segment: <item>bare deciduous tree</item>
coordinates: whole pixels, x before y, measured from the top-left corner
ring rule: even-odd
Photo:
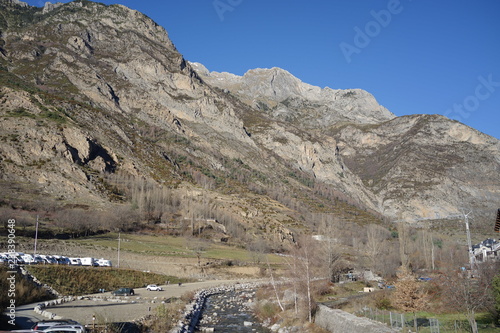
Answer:
[[[492,285],[494,274],[498,272],[498,266],[486,263],[479,266],[478,270],[474,272],[466,270],[456,270],[451,269],[442,274],[438,282],[441,289],[441,295],[445,303],[451,308],[457,311],[465,314],[473,333],[478,333],[476,318],[476,312],[483,310],[488,310],[492,304]]]
[[[189,249],[194,252],[197,258],[198,266],[200,269],[201,274],[205,274],[204,269],[202,265],[201,260],[202,255],[210,246],[209,242],[203,239],[199,238],[192,237],[186,239],[186,244]]]
[[[306,235],[301,235],[298,240],[297,245],[292,252],[292,257],[294,261],[292,267],[294,267],[295,271],[289,273],[297,283],[303,287],[298,287],[298,292],[303,294],[306,303],[305,307],[307,310],[307,317],[309,322],[312,322],[312,317],[314,301],[312,294],[312,285],[314,278],[320,275],[321,267],[324,267],[324,260],[321,260],[317,254],[319,251],[318,246],[318,242]]]
[[[247,245],[247,249],[255,265],[259,265],[265,256],[265,254],[267,250],[267,245],[263,238],[257,238],[259,239],[255,239]]]
[[[410,264],[409,257],[409,227],[407,223],[403,222],[399,222],[397,225],[398,234],[399,242],[399,249],[401,264],[404,268],[408,269]]]
[[[367,239],[366,248],[369,261],[371,267],[370,268],[374,271],[380,272],[381,270],[383,255],[387,246],[387,239],[391,236],[388,230],[378,225],[371,224],[366,228],[367,235]]]
[[[320,217],[319,230],[322,236],[320,241],[316,244],[318,253],[320,258],[324,258],[324,262],[320,262],[320,268],[327,279],[331,282],[339,282],[341,275],[349,270],[349,268],[342,256],[341,241],[338,237],[339,235],[339,227],[338,222],[334,216],[330,214],[324,214]]]
[[[424,309],[429,299],[428,294],[423,289],[412,272],[403,265],[397,274],[398,279],[395,284],[395,290],[392,295],[392,304],[401,310],[407,312],[412,312],[414,315],[414,322],[415,330],[417,330],[416,312]]]

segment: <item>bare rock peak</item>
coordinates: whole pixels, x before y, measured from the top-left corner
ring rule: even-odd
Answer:
[[[29,5],[25,2],[18,0],[0,0],[0,2],[7,3],[5,4],[17,5],[23,7],[29,7]]]
[[[271,111],[272,116],[282,120],[287,119],[300,119],[305,127],[329,126],[335,123],[348,121],[358,123],[376,123],[392,119],[396,116],[379,104],[373,95],[361,89],[332,89],[328,87],[323,88],[305,83],[286,70],[278,67],[269,68],[258,68],[249,70],[242,76],[227,73],[211,72],[202,64],[196,63],[192,66],[204,80],[210,84],[231,92],[241,97],[254,107],[262,106]],[[315,113],[311,115],[310,109],[316,109]]]
[[[63,5],[65,4],[60,2],[54,3],[49,2],[45,2],[42,12],[44,14],[45,14]]]

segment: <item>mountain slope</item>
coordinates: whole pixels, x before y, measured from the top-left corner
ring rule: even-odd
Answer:
[[[443,117],[427,115],[417,115],[398,118],[377,103],[373,96],[362,90],[340,90],[322,89],[304,83],[280,68],[250,70],[242,77],[227,73],[209,72],[202,64],[194,63],[194,67],[205,81],[220,88],[235,94],[247,103],[261,109],[273,119],[286,123],[285,128],[292,124],[314,134],[318,141],[328,147],[318,154],[320,162],[326,160],[323,156],[332,156],[334,150],[343,170],[349,170],[364,183],[357,188],[367,191],[372,203],[369,207],[389,217],[411,221],[424,218],[435,219],[457,214],[466,209],[476,210],[478,218],[489,216],[499,199],[500,183],[498,176],[500,169],[500,148],[499,141],[464,125]],[[312,167],[301,165],[302,169],[312,172],[320,181],[331,182],[338,171],[315,172]],[[274,133],[273,137],[279,137],[279,133]],[[280,148],[271,148],[279,152]]]
[[[500,170],[500,144],[498,140],[459,123],[438,115],[414,115],[397,118],[379,125],[366,128],[348,125],[340,129],[333,129],[331,135],[337,139],[341,154],[346,164],[353,172],[361,177],[365,185],[382,200],[380,211],[389,216],[397,216],[401,211],[403,218],[438,218],[459,213],[468,209],[474,209],[478,218],[483,214],[489,214],[498,202],[500,191],[500,181],[498,177]]]
[[[181,216],[194,216],[188,202],[203,202],[210,212],[199,215],[227,214],[250,234],[268,234],[281,242],[293,240],[293,229],[314,228],[309,213],[334,213],[341,221],[358,222],[377,221],[380,217],[414,219],[449,215],[465,207],[486,211],[499,202],[499,144],[497,140],[443,117],[420,115],[398,118],[377,103],[373,96],[364,91],[323,89],[305,84],[280,68],[251,70],[241,78],[227,73],[210,73],[200,64],[188,63],[175,48],[166,31],[141,13],[119,5],[108,6],[86,1],[36,8],[0,0],[2,13],[0,51],[0,113],[1,117],[0,164],[3,186],[15,190],[14,194],[3,197],[4,204],[51,201],[57,207],[79,204],[104,209],[114,202],[128,201],[126,188],[130,179],[143,180],[172,190],[182,201]]]

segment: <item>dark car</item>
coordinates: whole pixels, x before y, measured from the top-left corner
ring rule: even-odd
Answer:
[[[133,296],[135,293],[133,289],[131,288],[120,288],[110,293],[114,296]]]

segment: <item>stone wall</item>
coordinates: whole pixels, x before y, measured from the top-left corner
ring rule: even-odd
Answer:
[[[341,310],[335,309],[331,309],[323,305],[319,305],[315,318],[315,324],[330,332],[337,333],[342,333],[346,332],[353,333],[395,333],[399,330],[392,329],[384,324],[373,321],[367,318],[359,317]]]

